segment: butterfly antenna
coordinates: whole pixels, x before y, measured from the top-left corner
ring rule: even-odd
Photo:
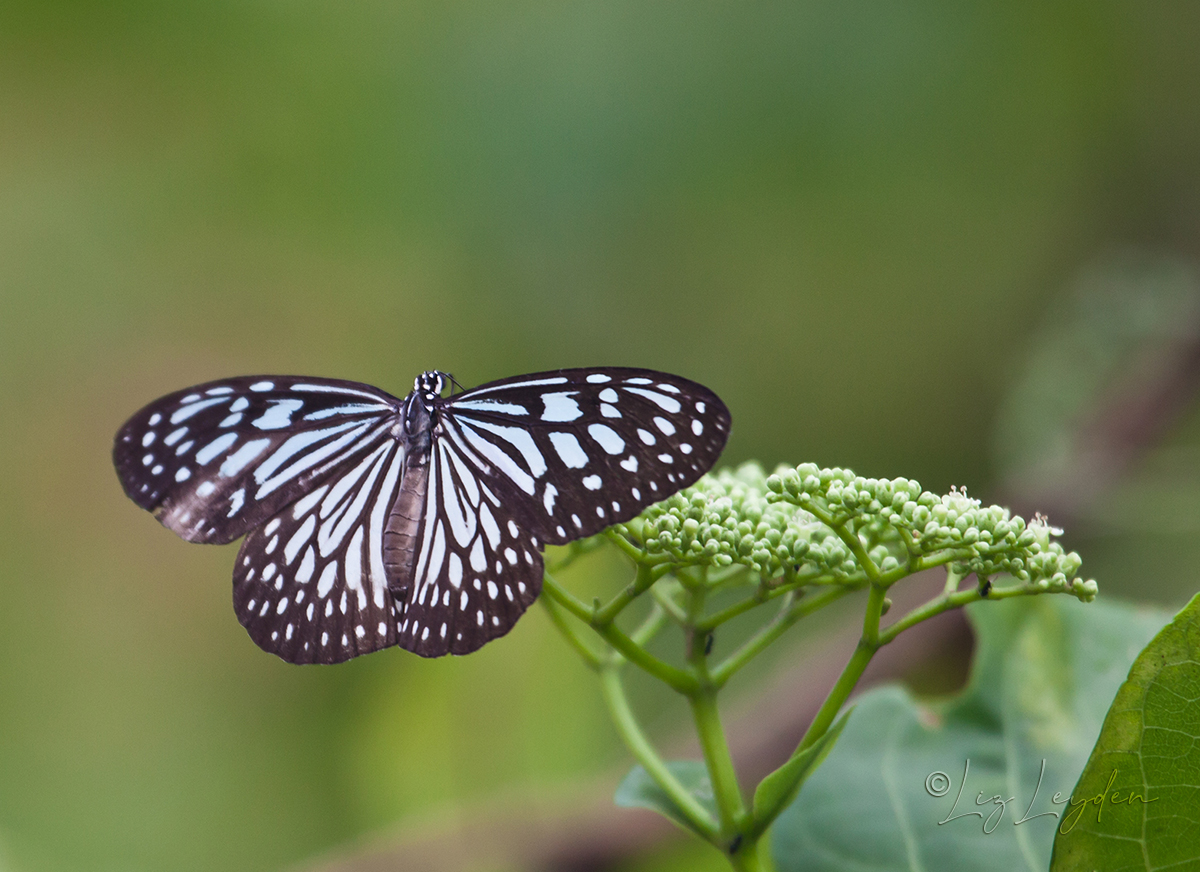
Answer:
[[[453,387],[457,387],[460,393],[466,391],[457,381],[452,374],[448,373],[444,373],[451,383]],[[453,395],[453,389],[450,394]]]

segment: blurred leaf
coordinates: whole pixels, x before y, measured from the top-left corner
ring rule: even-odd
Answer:
[[[1066,794],[1099,730],[1106,708],[1136,654],[1166,618],[1163,614],[1103,603],[1083,605],[1065,598],[1042,597],[998,603],[981,603],[968,610],[979,639],[969,687],[955,699],[927,707],[901,687],[884,687],[864,694],[836,747],[774,827],[772,848],[780,872],[818,872],[867,867],[877,870],[941,869],[982,870],[1046,869],[1063,800],[1053,801],[1056,793]]]
[[[647,808],[659,812],[689,831],[694,831],[692,826],[676,804],[658,785],[641,765],[636,765],[621,782],[614,796],[614,801],[618,806]],[[667,767],[683,786],[710,814],[715,821],[718,817],[714,795],[708,773],[704,763],[696,760],[667,761]]]
[[[1200,722],[1200,664],[1196,659],[1200,644],[1200,594],[1161,631],[1137,659],[1108,713],[1099,739],[1073,793],[1072,808],[1064,818],[1055,841],[1051,872],[1098,868],[1107,870],[1200,869],[1200,844],[1195,835],[1200,822],[1200,755],[1197,751]]]

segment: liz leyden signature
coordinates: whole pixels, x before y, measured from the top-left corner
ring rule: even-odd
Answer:
[[[1072,831],[1089,806],[1095,806],[1097,823],[1101,820],[1105,805],[1132,804],[1139,801],[1144,804],[1158,800],[1148,799],[1132,790],[1123,796],[1112,788],[1119,770],[1113,769],[1104,790],[1092,796],[1076,799],[1071,796],[1063,797],[1060,792],[1054,793],[1051,803],[1070,806],[1061,819],[1059,830],[1064,835]],[[944,819],[937,822],[939,826],[964,818],[977,817],[981,819],[983,832],[990,835],[999,825],[1010,803],[1016,800],[1014,796],[1004,799],[1000,793],[986,798],[980,790],[975,800],[976,807],[992,805],[992,810],[986,816],[980,811],[966,811],[955,814],[967,784],[970,762],[969,758],[965,760],[963,777],[952,807]],[[1045,816],[1060,817],[1058,810],[1030,815],[1041,788],[1047,761],[1042,759],[1037,785],[1021,818],[1013,821],[1014,826]],[[933,771],[925,778],[925,790],[933,797],[947,796],[952,786],[951,777],[941,771]]]

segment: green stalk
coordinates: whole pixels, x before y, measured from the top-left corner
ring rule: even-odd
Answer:
[[[708,812],[684,786],[675,778],[642,731],[628,703],[619,675],[620,661],[608,665],[599,672],[602,692],[614,723],[625,744],[657,785],[664,791],[695,830],[714,845],[720,845],[720,829]]]

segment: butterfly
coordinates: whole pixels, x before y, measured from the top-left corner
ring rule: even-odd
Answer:
[[[425,657],[468,653],[509,631],[541,590],[544,544],[565,544],[632,518],[648,506],[693,483],[716,463],[730,432],[730,413],[713,391],[681,377],[635,368],[588,368],[516,376],[443,397],[454,378],[441,371],[423,372],[403,401],[372,386],[344,380],[288,376],[250,376],[210,382],[164,396],[135,413],[115,435],[114,464],[127,496],[187,541],[220,544],[244,536],[233,574],[235,612],[253,640],[265,650],[293,663],[333,663],[395,645]]]

